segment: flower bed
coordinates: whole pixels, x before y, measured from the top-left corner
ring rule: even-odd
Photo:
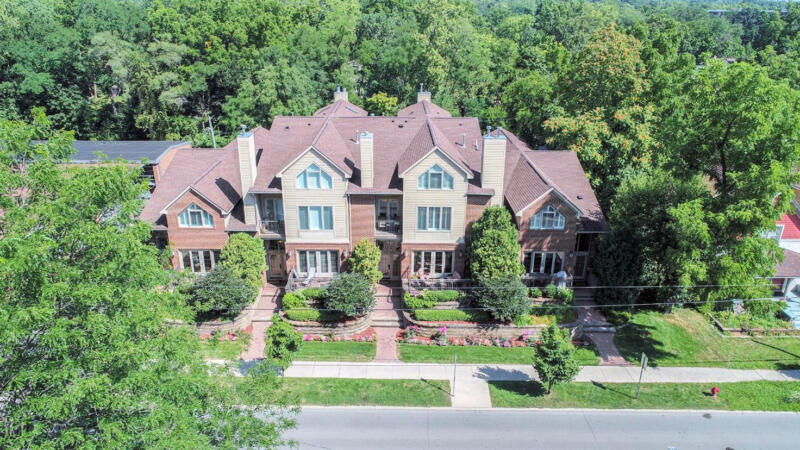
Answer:
[[[335,335],[303,334],[303,341],[308,342],[375,342],[377,338],[375,330],[371,327],[370,327],[358,333],[346,335]]]
[[[720,331],[736,336],[771,335],[800,335],[800,331],[792,327],[789,321],[777,318],[771,319],[757,318],[748,313],[741,313],[737,314],[727,311],[717,311],[713,315],[709,314],[710,319]]]
[[[540,331],[548,326],[544,324],[518,325],[511,323],[507,324],[494,322],[441,321],[420,321],[407,311],[402,311],[407,323],[416,327],[418,335],[431,338],[439,333],[442,326],[447,326],[448,337],[463,338],[470,336],[494,339],[498,338],[509,340],[520,339],[526,332],[534,338],[538,337]],[[576,322],[565,324],[561,327],[569,328],[573,338],[581,338],[582,330]]]
[[[480,336],[452,337],[448,336],[449,328],[445,326],[440,327],[437,334],[431,337],[424,336],[419,334],[420,330],[418,326],[413,325],[397,333],[396,340],[401,343],[434,346],[471,346],[494,347],[512,348],[525,347],[532,347],[539,344],[538,336],[532,332],[527,330],[518,338],[492,338],[485,336]],[[582,340],[573,340],[573,344],[577,347],[584,346],[587,344]]]

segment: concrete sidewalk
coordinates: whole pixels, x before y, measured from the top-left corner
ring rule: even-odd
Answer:
[[[336,362],[314,362],[296,361],[286,372],[286,377],[322,378],[420,379],[452,380],[454,371],[453,364],[395,363],[378,362],[360,363]],[[765,380],[774,381],[800,381],[800,370],[779,370],[707,368],[703,367],[650,367],[645,371],[643,382],[653,383],[662,382],[672,382],[695,383],[753,381]],[[521,381],[538,379],[531,365],[463,364],[458,364],[455,369],[456,377],[474,378],[485,381]],[[592,381],[612,383],[638,382],[640,368],[635,366],[583,366],[575,381]]]
[[[488,381],[521,381],[536,380],[537,376],[531,365],[460,364],[455,367],[451,364],[424,364],[398,363],[295,362],[285,373],[285,377],[312,378],[345,378],[449,380],[453,386],[452,406],[459,408],[491,408]],[[643,383],[711,383],[753,381],[800,381],[800,370],[744,370],[717,368],[664,367],[647,369],[642,379]],[[638,381],[640,368],[631,366],[583,366],[575,381],[582,382],[619,383],[632,383]]]

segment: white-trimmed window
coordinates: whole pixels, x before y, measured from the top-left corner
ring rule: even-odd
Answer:
[[[525,258],[523,263],[527,272],[530,273],[536,273],[553,274],[557,273],[563,269],[564,253],[562,252],[529,252],[525,254]]]
[[[442,231],[451,229],[451,207],[426,207],[420,206],[418,209],[418,220],[417,229],[423,231]]]
[[[555,208],[551,205],[548,205],[536,213],[530,223],[530,229],[537,229],[541,230],[546,229],[564,229],[565,225],[565,217]]]
[[[331,206],[299,206],[299,226],[301,230],[333,230],[333,211]]]
[[[219,260],[220,256],[220,250],[180,250],[181,269],[203,274],[211,271]]]
[[[296,187],[300,189],[332,189],[332,179],[330,175],[321,169],[317,165],[313,163],[305,170],[296,176]]]
[[[211,215],[194,203],[193,203],[178,215],[179,225],[181,227],[196,227],[213,228],[213,219]]]
[[[310,269],[314,268],[317,275],[331,275],[339,272],[339,252],[335,250],[297,250],[297,267],[299,275],[307,275]]]
[[[785,225],[781,224],[776,225],[775,230],[763,232],[762,235],[763,237],[777,240],[779,242],[781,241],[782,233],[784,229]]]
[[[454,261],[454,252],[450,251],[413,251],[413,269],[415,274],[419,274],[430,277],[438,277],[451,275],[453,273]]]
[[[429,170],[418,177],[418,189],[453,189],[453,177],[438,165],[434,165]]]

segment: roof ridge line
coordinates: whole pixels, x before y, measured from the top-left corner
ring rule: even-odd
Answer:
[[[222,162],[222,158],[220,158],[205,171],[199,175],[196,179],[189,183],[189,187],[195,187],[195,184],[205,177],[207,175]]]
[[[528,163],[546,184],[557,188],[557,185],[552,182],[547,176],[545,176],[544,172],[540,170],[532,160],[526,155],[524,151],[518,151],[520,154]]]
[[[434,131],[434,127],[433,125],[430,117],[426,115],[426,123],[433,143],[435,148],[441,148],[438,143],[438,140]]]

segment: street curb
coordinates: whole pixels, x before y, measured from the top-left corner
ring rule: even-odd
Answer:
[[[461,411],[490,412],[494,411],[503,412],[514,412],[525,413],[529,412],[570,413],[580,412],[605,413],[615,413],[619,412],[630,413],[665,414],[684,414],[688,413],[709,414],[769,414],[800,415],[800,411],[765,411],[741,410],[695,409],[632,409],[628,408],[620,409],[578,408],[521,408],[493,407],[477,408],[455,407],[429,407],[407,406],[365,406],[347,405],[335,406],[313,405],[302,405],[300,409],[307,409],[334,410],[338,409],[357,410],[362,409],[367,411],[382,410],[404,410],[427,411]]]

